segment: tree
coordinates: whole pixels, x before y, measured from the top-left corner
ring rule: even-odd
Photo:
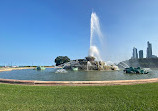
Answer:
[[[55,60],[56,66],[63,64],[70,61],[70,59],[66,56],[58,56]]]

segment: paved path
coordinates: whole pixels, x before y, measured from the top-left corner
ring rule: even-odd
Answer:
[[[132,80],[123,80],[107,81],[44,81],[28,80],[21,80],[5,79],[0,79],[0,83],[16,84],[27,85],[35,85],[50,86],[58,86],[56,85],[65,86],[99,86],[114,85],[129,85],[138,84],[151,83],[158,82],[158,78],[151,78],[153,79],[148,79]]]

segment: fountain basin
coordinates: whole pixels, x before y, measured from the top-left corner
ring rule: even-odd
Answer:
[[[127,74],[123,73],[123,70],[117,71],[73,71],[67,70],[67,72],[65,73],[54,73],[58,70],[57,69],[51,68],[46,68],[46,70],[39,70],[41,71],[29,69],[18,70],[14,70],[10,71],[0,72],[0,78],[7,79],[22,80],[26,80],[43,81],[106,81],[123,80],[134,80],[145,79],[158,78],[158,69],[153,69],[151,70],[153,71],[148,74]]]

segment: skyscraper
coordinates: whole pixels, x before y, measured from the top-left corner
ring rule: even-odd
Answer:
[[[133,51],[133,57],[132,58],[134,59],[138,59],[137,47],[136,49],[134,46]]]
[[[153,44],[149,43],[149,40],[147,43],[147,58],[152,58],[152,45]]]
[[[139,58],[142,59],[143,57],[143,50],[140,50],[139,53]]]

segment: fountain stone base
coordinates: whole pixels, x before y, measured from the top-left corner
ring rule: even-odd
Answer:
[[[83,70],[90,71],[95,70],[102,71],[106,70],[104,71],[108,70],[106,71],[113,70],[119,70],[117,66],[113,65],[107,65],[105,62],[101,61],[95,61],[95,58],[93,57],[87,56],[89,57],[87,57],[84,59],[79,59],[71,61],[70,62],[65,64],[63,68],[65,69],[72,70],[74,68],[78,68],[78,70]]]

